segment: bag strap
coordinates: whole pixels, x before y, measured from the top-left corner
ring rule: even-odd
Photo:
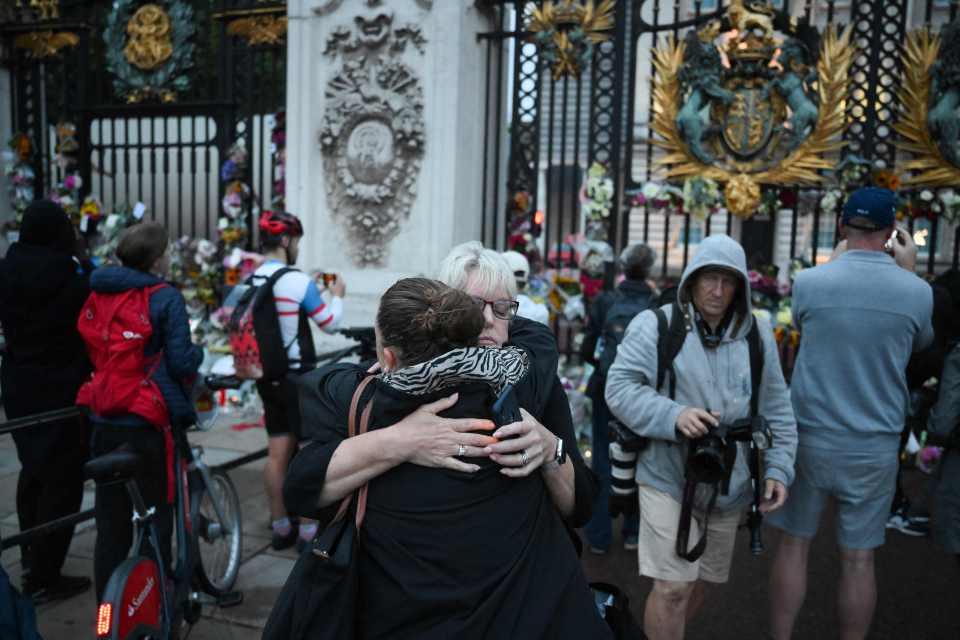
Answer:
[[[752,323],[747,335],[747,339],[749,350],[749,357],[751,372],[751,396],[750,403],[751,417],[759,416],[759,392],[761,383],[764,364],[764,355],[762,345],[756,318],[751,317]]]
[[[673,362],[683,346],[687,333],[685,320],[679,302],[672,304],[671,317],[668,324],[665,312],[660,308],[653,309],[658,321],[657,362],[657,390],[661,389],[668,373],[670,377],[669,384],[669,397],[674,400],[676,393],[676,378],[673,366]]]
[[[374,380],[376,376],[367,376],[359,385],[355,391],[351,401],[348,417],[348,438],[364,433],[368,430],[370,411],[373,404],[372,400],[367,404],[361,417],[359,432],[357,432],[356,415],[360,399],[367,386]],[[360,488],[344,497],[332,522],[336,522],[342,519],[345,515],[356,493],[358,496],[358,502],[356,526],[359,530],[365,513],[367,490],[367,483]]]
[[[719,491],[718,483],[713,483],[711,497],[704,515],[702,526],[702,534],[698,542],[693,549],[689,549],[689,539],[693,505],[697,483],[694,478],[688,477],[685,484],[675,550],[678,556],[690,562],[698,560],[705,550],[706,545],[709,520],[710,515],[715,505]]]

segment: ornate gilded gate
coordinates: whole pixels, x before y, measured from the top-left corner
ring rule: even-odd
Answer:
[[[6,54],[4,64],[11,72],[14,131],[23,133],[32,146],[26,162],[32,169],[36,197],[63,187],[66,166],[74,163],[82,182],[78,198],[96,193],[107,211],[143,201],[148,215],[165,224],[172,234],[215,238],[226,183],[239,179],[254,195],[241,201],[248,229],[253,202],[267,203],[283,194],[278,163],[283,160],[271,138],[284,124],[274,120],[285,104],[286,5],[280,0],[13,0],[0,8],[0,33]],[[239,143],[245,148],[248,162],[224,171],[229,152]]]
[[[616,250],[635,240],[652,244],[660,255],[660,275],[675,276],[685,265],[700,238],[721,229],[739,236],[753,265],[803,258],[814,263],[824,260],[836,242],[836,218],[845,193],[858,184],[916,177],[910,154],[896,128],[903,126],[902,49],[910,29],[928,26],[934,33],[957,17],[957,0],[924,0],[914,3],[873,0],[776,0],[766,3],[707,0],[536,1],[485,0],[499,28],[477,36],[486,43],[487,135],[483,156],[485,242],[501,247],[518,246],[525,234],[556,264],[573,263],[573,254],[563,244],[580,233],[607,239]],[[686,53],[697,42],[723,42],[726,36],[747,47],[747,31],[752,31],[758,53],[762,37],[791,45],[771,52],[770,67],[724,57],[724,91],[733,91],[748,109],[774,108],[772,130],[755,134],[767,141],[779,137],[781,151],[766,150],[766,167],[759,151],[745,148],[734,154],[729,111],[710,96],[701,104],[691,104],[696,80],[682,82],[672,106],[692,111],[664,116],[663,79],[668,53],[681,56],[677,69],[692,65]],[[956,218],[923,210],[924,184],[899,189],[908,215],[903,221],[921,242],[920,259],[928,274],[958,265],[960,238]],[[838,111],[832,135],[790,173],[775,170],[824,123],[824,106],[807,118],[804,105],[817,106],[830,81],[819,64],[826,57],[835,85],[846,84],[830,107]],[[729,159],[722,167],[712,158],[689,157],[686,168],[676,154],[686,155],[692,135],[676,122],[685,117],[688,124],[728,121],[726,142],[710,141]],[[758,199],[739,220],[722,192],[739,173],[755,177],[736,183]],[[772,88],[736,85],[737,66],[755,65],[754,76]],[[716,178],[721,193],[692,198],[682,190],[703,188],[697,177]],[[605,10],[613,16],[612,25],[600,25],[594,20]],[[590,181],[589,171],[597,161],[606,173]],[[670,148],[671,127],[687,136]],[[689,45],[686,49],[668,49],[668,40]],[[806,127],[806,137],[791,133],[790,127]],[[954,195],[934,192],[937,204]],[[828,25],[833,25],[833,43],[828,51]],[[845,37],[850,41],[848,57],[843,57]],[[606,179],[613,195],[604,200]],[[714,132],[696,131],[706,139]]]

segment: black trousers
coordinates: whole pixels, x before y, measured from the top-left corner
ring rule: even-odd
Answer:
[[[146,505],[156,509],[154,521],[158,531],[160,547],[165,569],[169,577],[173,524],[172,506],[167,503],[166,456],[162,434],[149,425],[138,427],[95,424],[93,429],[92,450],[94,456],[102,455],[122,447],[140,454],[142,463],[135,478]],[[94,556],[95,583],[98,603],[101,599],[112,572],[128,557],[133,541],[132,504],[124,482],[97,485],[95,508],[97,535]],[[149,541],[145,539],[144,554],[156,560]]]
[[[18,519],[22,531],[80,511],[83,494],[83,466],[86,456],[68,452],[42,465],[33,465],[22,469],[19,475],[16,496]],[[24,585],[34,591],[57,581],[73,536],[74,527],[60,528],[47,535],[36,538],[21,547],[22,563],[25,569]]]

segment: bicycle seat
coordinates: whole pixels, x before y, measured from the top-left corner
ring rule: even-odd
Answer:
[[[84,466],[84,479],[92,479],[96,482],[120,481],[132,478],[141,463],[141,456],[135,452],[119,450],[89,460]]]
[[[229,389],[236,389],[242,386],[244,381],[232,375],[208,375],[204,380],[206,385],[210,390],[215,391]]]

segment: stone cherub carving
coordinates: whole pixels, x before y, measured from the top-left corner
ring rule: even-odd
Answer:
[[[942,26],[940,36],[941,46],[938,57],[931,70],[930,107],[927,117],[928,128],[938,145],[946,160],[955,165],[960,166],[960,156],[957,149],[958,137],[960,137],[960,119],[957,114],[957,109],[960,104],[960,19]]]
[[[779,61],[783,68],[783,72],[773,79],[763,91],[766,96],[771,88],[777,91],[787,103],[791,112],[790,122],[791,139],[787,147],[788,152],[793,151],[813,130],[818,120],[818,108],[805,89],[817,79],[816,69],[808,65],[810,56],[806,44],[795,38],[788,38],[781,47]]]
[[[681,99],[686,98],[676,117],[677,130],[690,152],[703,163],[710,164],[714,163],[714,156],[703,147],[703,137],[711,131],[701,116],[701,111],[715,99],[725,104],[730,104],[734,98],[734,93],[722,87],[721,81],[722,61],[714,41],[719,32],[720,24],[716,21],[711,21],[703,30],[687,32],[685,43],[684,63],[678,75]]]

